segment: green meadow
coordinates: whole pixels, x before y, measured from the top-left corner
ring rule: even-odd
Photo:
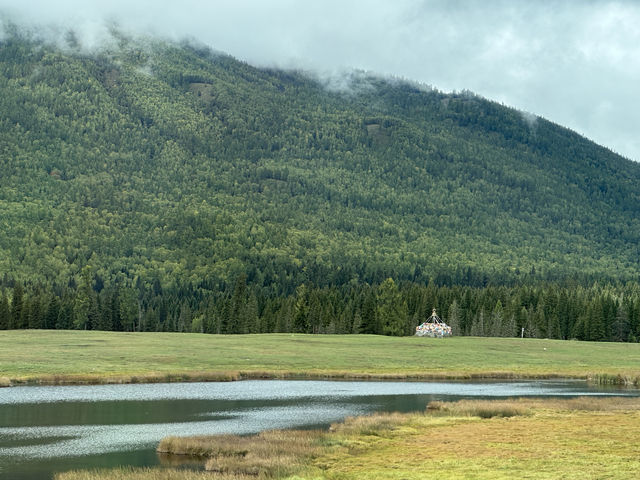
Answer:
[[[632,383],[640,377],[640,345],[628,343],[601,343],[536,339],[456,337],[443,339],[357,335],[314,335],[292,334],[224,335],[161,333],[123,333],[115,332],[22,330],[0,332],[0,385],[27,383],[84,383],[225,380],[248,378],[359,378],[437,379],[568,377]]]

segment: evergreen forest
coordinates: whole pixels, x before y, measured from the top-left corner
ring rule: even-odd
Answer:
[[[356,71],[331,80],[306,72],[258,68],[193,43],[172,43],[153,38],[131,38],[114,29],[110,43],[88,52],[70,31],[62,42],[51,43],[6,23],[0,44],[0,328],[37,328],[226,333],[300,332],[408,335],[436,309],[459,335],[520,336],[589,340],[638,341],[640,331],[640,166],[562,126],[466,92],[443,93],[428,85]]]

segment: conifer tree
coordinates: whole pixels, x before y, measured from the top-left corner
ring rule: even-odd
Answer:
[[[628,308],[625,302],[621,302],[617,307],[615,320],[612,329],[612,340],[617,341],[626,341],[628,338],[631,331],[628,312]]]
[[[471,336],[485,336],[485,327],[484,312],[482,309],[476,316],[471,327],[471,333],[470,331]]]
[[[588,317],[588,340],[597,341],[601,341],[605,339],[605,330],[604,321],[605,323],[603,308],[601,299],[597,298],[590,305]]]
[[[247,333],[259,333],[259,323],[258,319],[259,315],[258,309],[259,309],[257,297],[255,292],[251,291],[247,299],[245,307],[243,311],[243,317],[242,323],[246,326],[245,331]]]
[[[380,319],[381,331],[382,335],[397,336],[403,335],[407,314],[407,305],[400,294],[398,288],[392,278],[387,278],[378,288],[376,317]]]
[[[49,299],[47,306],[43,328],[48,329],[52,329],[57,328],[56,324],[60,311],[60,301],[58,297],[54,294],[50,294]]]
[[[10,321],[11,314],[9,305],[7,297],[2,293],[0,297],[0,330],[5,330],[10,327],[11,319]]]
[[[498,300],[491,313],[489,324],[488,328],[486,328],[486,332],[488,336],[493,336],[495,337],[502,336],[503,331],[504,313],[502,304],[500,300]]]
[[[71,299],[66,299],[61,302],[58,317],[55,324],[55,328],[59,330],[67,330],[72,328],[73,322],[73,304]]]
[[[374,290],[370,287],[367,287],[362,306],[362,321],[361,332],[367,334],[377,334],[381,333],[378,318],[376,315],[377,307],[377,302]]]
[[[454,299],[449,307],[448,314],[446,319],[446,323],[451,327],[453,335],[462,335],[460,328],[460,308],[458,305],[457,300]]]
[[[10,328],[20,329],[25,328],[23,311],[24,307],[24,302],[23,297],[24,291],[22,285],[17,282],[13,289],[13,292],[11,304],[11,323]]]
[[[92,286],[92,275],[90,266],[85,266],[81,273],[81,279],[77,294],[76,295],[74,304],[73,323],[74,328],[80,330],[91,328],[89,321],[89,314],[90,312],[94,313],[93,303],[94,292]]]
[[[32,294],[27,301],[28,308],[27,319],[29,329],[41,329],[43,325],[44,321],[44,317],[41,303],[40,298],[37,293]]]
[[[223,333],[246,333],[247,326],[243,324],[244,317],[243,315],[243,311],[246,305],[247,295],[246,274],[241,274],[236,279],[233,292],[230,300],[229,317],[226,323],[226,331]]]
[[[139,307],[135,292],[132,288],[123,288],[119,290],[119,312],[123,330],[131,332],[136,330],[139,314]]]
[[[293,326],[295,332],[302,333],[307,332],[309,327],[308,322],[309,303],[308,294],[308,290],[305,284],[301,284],[296,290],[296,294],[294,307]]]

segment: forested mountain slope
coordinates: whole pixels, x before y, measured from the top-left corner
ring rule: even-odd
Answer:
[[[580,276],[592,279],[632,279],[640,273],[640,166],[564,128],[467,93],[447,94],[408,83],[355,73],[339,91],[300,73],[259,69],[205,49],[150,40],[131,40],[114,34],[115,44],[91,55],[82,53],[71,35],[65,47],[54,47],[14,33],[0,42],[0,274],[32,284],[76,285],[86,265],[97,283],[219,290],[246,274],[246,282],[277,295],[291,293],[304,282],[315,285],[378,284],[386,278],[442,284],[509,284],[533,278],[549,280]]]

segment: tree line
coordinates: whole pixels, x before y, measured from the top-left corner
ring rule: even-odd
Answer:
[[[28,285],[4,279],[0,296],[0,329],[76,329],[118,331],[159,331],[227,334],[290,332],[324,334],[375,334],[395,336],[413,335],[416,327],[429,317],[434,307],[456,335],[548,338],[596,341],[638,341],[640,337],[640,286],[636,283],[594,283],[588,286],[548,284],[521,286],[439,286],[434,283],[397,282],[390,278],[373,285],[366,284],[318,287],[311,284],[300,284],[292,294],[280,295],[247,283],[247,275],[241,275],[222,290],[214,291],[188,285],[164,290],[159,280],[141,290],[132,286],[102,284],[86,267],[76,287]]]

